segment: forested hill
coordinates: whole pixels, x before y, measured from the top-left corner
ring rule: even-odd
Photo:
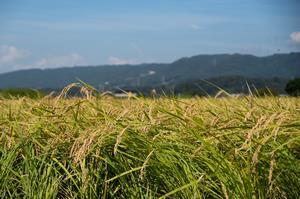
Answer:
[[[52,69],[35,69],[23,70],[0,74],[0,88],[24,87],[29,88],[43,89],[48,88],[58,89],[63,87],[70,83],[76,82],[79,79],[97,88],[102,88],[106,86],[119,87],[148,87],[162,85],[176,85],[183,82],[194,81],[225,76],[237,76],[251,78],[271,78],[276,77],[284,79],[290,79],[300,75],[300,52],[295,53],[283,54],[275,54],[271,56],[259,57],[251,55],[233,54],[203,55],[199,55],[180,59],[170,64],[151,64],[129,65],[115,65],[68,67]]]

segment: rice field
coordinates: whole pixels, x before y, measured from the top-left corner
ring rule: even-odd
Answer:
[[[45,97],[41,99],[0,99],[0,198],[227,198],[300,198],[300,98],[282,97],[271,97],[259,98],[248,96],[239,99],[231,98],[166,98],[152,99],[139,98],[117,99],[104,96],[66,99],[62,95],[55,97]]]

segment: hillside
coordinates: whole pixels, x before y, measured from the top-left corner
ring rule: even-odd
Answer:
[[[63,87],[70,83],[75,82],[79,79],[88,83],[97,88],[102,89],[106,87],[151,87],[168,84],[175,85],[185,82],[203,79],[215,78],[223,76],[238,76],[250,78],[261,78],[263,79],[275,77],[285,79],[290,79],[296,76],[300,76],[300,53],[276,54],[271,56],[259,57],[251,55],[231,54],[207,55],[200,55],[186,58],[182,58],[170,64],[155,64],[125,65],[111,66],[113,65],[93,66],[69,67],[53,69],[37,69],[23,70],[0,74],[0,88],[23,87],[29,88],[44,89],[50,88],[54,89],[58,89]]]

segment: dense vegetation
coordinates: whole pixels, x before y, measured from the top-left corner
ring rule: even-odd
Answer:
[[[300,77],[296,78],[292,80],[289,81],[286,86],[285,89],[288,94],[292,96],[300,96]]]
[[[9,88],[11,89],[6,89],[0,90],[0,98],[10,99],[13,98],[17,98],[26,97],[34,99],[40,98],[44,96],[45,95],[43,91],[33,90],[34,89],[18,88]]]
[[[240,99],[228,98],[217,99],[211,98],[203,98],[175,99],[171,98],[149,99],[133,98],[121,100],[103,96],[93,97],[87,89],[81,89],[87,98],[64,99],[66,88],[63,93],[55,98],[47,97],[35,100],[27,98],[0,101],[0,169],[0,198],[202,198],[299,198],[300,186],[300,99],[287,97],[281,98],[272,97],[260,98],[249,96]]]

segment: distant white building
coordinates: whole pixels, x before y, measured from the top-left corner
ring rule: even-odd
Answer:
[[[136,97],[137,95],[137,94],[132,92],[128,92],[126,93],[114,93],[113,96],[117,98],[127,98]]]

